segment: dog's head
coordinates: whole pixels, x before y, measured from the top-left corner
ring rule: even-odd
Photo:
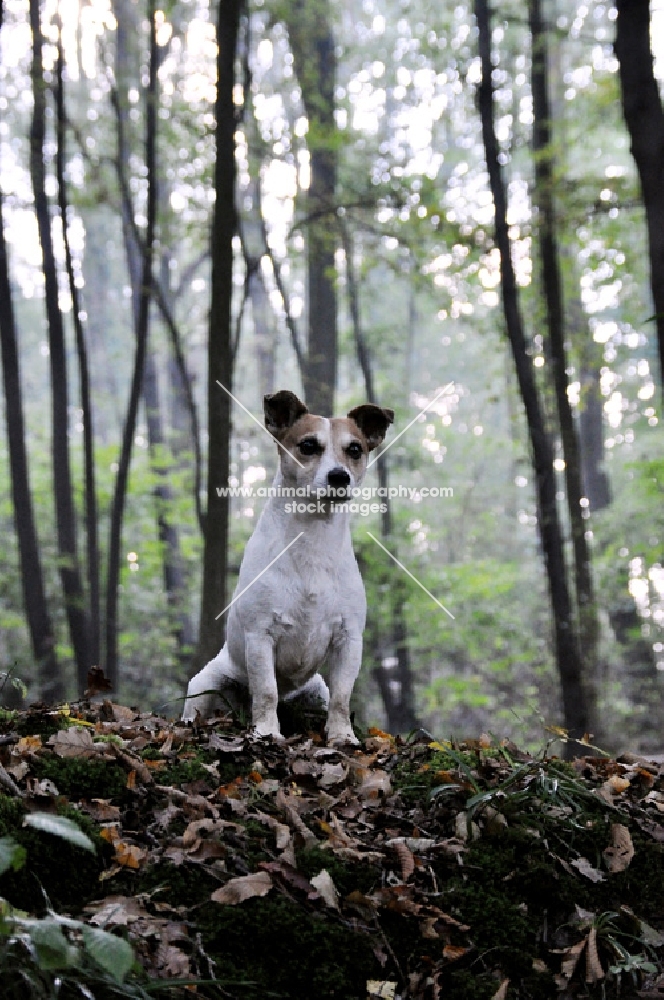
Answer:
[[[293,392],[283,390],[264,397],[265,426],[280,445],[282,476],[286,485],[308,486],[322,496],[322,490],[343,497],[341,492],[359,485],[365,473],[368,453],[380,445],[394,417],[393,410],[366,403],[349,411],[346,417],[326,418],[312,414]]]

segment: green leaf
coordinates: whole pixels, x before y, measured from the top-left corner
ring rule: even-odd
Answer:
[[[114,977],[118,982],[122,982],[132,965],[134,960],[132,947],[126,940],[99,928],[86,925],[82,928],[83,942],[88,953],[99,966]]]
[[[67,940],[60,925],[56,920],[46,919],[31,922],[29,930],[29,936],[36,953],[38,963],[41,969],[45,970],[78,967],[80,963],[80,957],[78,949]]]
[[[0,875],[11,868],[15,871],[21,868],[25,862],[26,852],[24,848],[20,845],[10,836],[0,837]]]
[[[79,827],[72,821],[64,817],[45,813],[34,813],[26,815],[23,825],[60,837],[73,845],[90,851],[94,853],[96,849],[89,837],[81,831]]]

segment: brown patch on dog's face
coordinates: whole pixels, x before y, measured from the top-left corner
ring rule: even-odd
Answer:
[[[276,437],[280,444],[282,470],[285,476],[300,483],[310,482],[315,477],[315,471],[321,463],[321,458],[329,447],[329,421],[322,417],[306,413]]]
[[[354,420],[346,418],[334,418],[330,421],[332,426],[332,437],[335,456],[340,464],[348,467],[358,479],[364,474],[367,454],[371,450],[364,434]]]

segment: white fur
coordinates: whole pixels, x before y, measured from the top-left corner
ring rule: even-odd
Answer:
[[[225,701],[225,687],[232,689],[238,681],[250,689],[253,727],[258,735],[280,736],[277,714],[277,700],[301,693],[309,698],[318,697],[328,711],[326,730],[328,741],[358,743],[351,726],[349,711],[350,697],[361,663],[366,604],[364,588],[352,547],[348,511],[331,511],[327,502],[314,513],[297,514],[286,511],[285,505],[294,501],[316,504],[316,489],[327,487],[329,471],[343,468],[349,475],[351,488],[360,484],[366,467],[366,440],[348,430],[347,421],[336,422],[308,415],[309,425],[316,429],[307,436],[315,436],[324,451],[308,460],[298,456],[306,468],[300,468],[289,453],[280,453],[280,466],[274,481],[275,486],[310,485],[313,496],[301,498],[270,497],[247,544],[235,593],[248,588],[230,607],[227,625],[227,641],[218,655],[190,680],[182,719],[195,720],[197,710],[205,718]],[[354,437],[364,441],[362,461],[351,461],[343,451]],[[318,670],[326,663],[329,669],[329,690]],[[300,532],[305,532],[285,553],[286,548]],[[279,555],[277,562],[264,572],[266,566]]]

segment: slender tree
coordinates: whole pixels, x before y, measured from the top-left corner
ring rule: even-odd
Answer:
[[[217,78],[215,108],[216,158],[214,168],[215,201],[211,237],[212,279],[208,337],[208,440],[207,501],[199,642],[196,659],[199,664],[205,663],[219,651],[223,636],[223,623],[218,618],[226,603],[226,578],[228,562],[228,498],[217,496],[217,487],[227,485],[229,472],[231,422],[229,393],[232,389],[232,336],[233,240],[237,226],[235,198],[235,135],[237,120],[233,94],[242,0],[218,0],[216,30],[217,52]]]
[[[155,479],[154,494],[158,537],[161,544],[164,587],[172,614],[173,631],[181,656],[187,656],[183,649],[191,644],[189,623],[185,608],[185,583],[178,531],[172,520],[173,493],[168,480],[168,469],[164,463],[166,440],[160,395],[156,352],[148,337],[145,354],[142,393],[145,411],[150,462]],[[135,222],[135,214],[129,179],[130,165],[129,131],[127,120],[129,77],[129,43],[133,13],[129,6],[118,1],[116,5],[119,12],[116,48],[116,86],[111,97],[115,114],[118,143],[118,153],[115,164],[121,196],[122,227],[126,261],[132,295],[134,331],[138,340],[141,320],[141,288],[144,254],[141,235]],[[167,293],[153,266],[153,291],[158,284],[165,306]],[[156,47],[157,75],[163,58],[161,49]],[[157,177],[154,184],[161,193],[163,186]]]
[[[86,536],[88,596],[89,650],[90,665],[100,663],[100,560],[98,538],[98,528],[93,419],[87,344],[83,326],[82,309],[74,268],[68,229],[68,197],[65,173],[67,122],[64,80],[64,52],[61,29],[59,29],[57,46],[56,79],[57,150],[56,155],[56,170],[58,193],[58,203],[61,219],[67,276],[72,304],[72,311],[79,375],[79,387],[83,432],[84,454],[84,501]],[[79,668],[77,680],[79,694],[83,693],[87,685],[87,667],[84,672]]]
[[[646,217],[650,265],[650,278],[654,307],[660,365],[660,385],[664,393],[664,113],[657,80],[654,73],[654,63],[650,37],[650,0],[617,0],[615,51],[619,66],[623,112],[631,142],[631,151],[639,174]]]
[[[547,352],[553,371],[553,383],[556,413],[562,442],[566,496],[571,532],[576,600],[581,649],[588,681],[594,680],[596,654],[597,628],[590,555],[586,537],[586,524],[581,504],[583,493],[580,447],[569,395],[568,362],[565,340],[565,320],[554,189],[551,108],[549,93],[547,29],[543,21],[541,0],[529,0],[529,19],[532,47],[531,87],[533,98],[533,145],[535,180],[534,200],[537,211],[536,229],[541,285],[545,302]]]
[[[83,586],[78,562],[76,525],[70,462],[68,427],[68,379],[64,323],[59,304],[58,275],[52,240],[50,211],[46,188],[46,171],[44,157],[46,134],[46,88],[43,65],[43,44],[39,0],[30,0],[29,14],[32,37],[32,78],[34,106],[30,135],[30,170],[41,250],[48,332],[52,401],[52,444],[53,478],[60,577],[62,582],[66,612],[79,680],[86,676],[91,663],[88,625]]]
[[[118,685],[117,622],[122,530],[132,452],[145,367],[149,327],[157,199],[156,156],[157,128],[157,75],[158,65],[155,8],[154,0],[148,0],[148,13],[150,29],[148,81],[145,97],[145,163],[148,189],[147,196],[146,229],[142,250],[140,292],[136,321],[136,344],[133,370],[111,511],[108,554],[105,633],[106,675],[115,689]]]
[[[295,0],[288,8],[287,23],[295,67],[309,124],[310,182],[306,200],[307,274],[308,304],[308,340],[304,384],[306,402],[311,412],[331,415],[333,410],[337,363],[337,307],[335,281],[335,252],[337,240],[337,228],[335,223],[337,162],[335,143],[334,93],[336,74],[336,61],[330,0]]]
[[[527,421],[535,475],[539,530],[547,575],[553,616],[556,658],[561,684],[565,727],[573,737],[581,737],[590,731],[594,714],[591,693],[585,682],[569,589],[562,533],[556,502],[556,488],[551,441],[547,432],[526,341],[512,257],[507,216],[506,190],[499,159],[499,152],[495,129],[491,50],[491,26],[488,0],[475,0],[474,7],[477,26],[482,75],[477,95],[489,182],[494,203],[496,244],[500,255],[502,301],[505,323]]]
[[[9,263],[5,236],[3,194],[0,187],[0,354],[2,361],[3,385],[14,520],[18,543],[24,604],[32,651],[38,671],[39,686],[44,698],[50,702],[62,698],[63,690],[59,667],[55,652],[55,639],[48,610],[30,486],[24,421],[17,332],[9,273]],[[3,22],[4,3],[0,0],[0,30]]]
[[[395,669],[385,669],[380,650],[373,672],[386,711],[388,730],[394,733],[404,733],[416,729],[420,724],[416,714],[413,681],[405,613],[405,589],[398,584],[390,588],[388,597],[391,607],[389,645],[396,661]],[[341,218],[339,228],[346,261],[346,284],[348,292],[348,304],[358,361],[363,377],[366,397],[369,402],[377,404],[370,351],[362,326],[360,310],[360,294],[353,261],[353,246],[351,233],[345,221]],[[378,458],[376,463],[380,488],[387,491],[388,481],[387,457],[383,455]],[[390,506],[388,502],[381,517],[381,532],[386,541],[391,534],[392,527]]]

